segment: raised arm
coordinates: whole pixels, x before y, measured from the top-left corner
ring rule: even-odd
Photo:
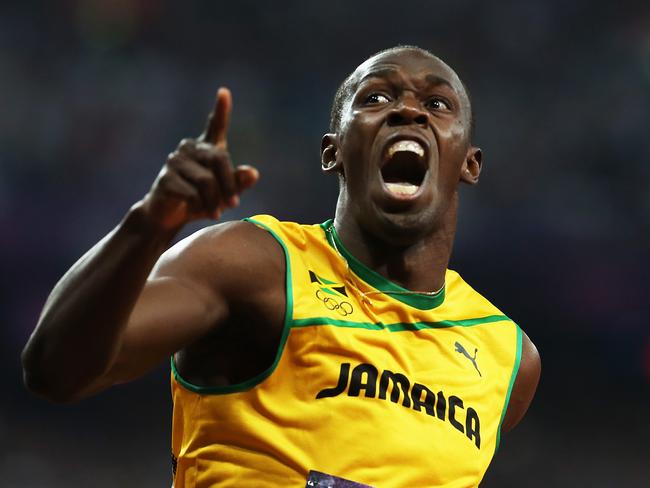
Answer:
[[[146,371],[164,357],[204,334],[227,316],[228,308],[223,290],[213,276],[208,277],[195,262],[208,244],[220,240],[219,235],[252,232],[244,224],[234,225],[229,233],[224,228],[192,239],[163,259],[157,271],[147,283],[147,277],[177,232],[188,222],[205,217],[219,218],[224,209],[238,205],[240,194],[258,180],[258,172],[253,168],[244,165],[233,169],[227,150],[226,137],[232,102],[230,92],[221,88],[203,134],[198,139],[185,139],[169,157],[147,195],[132,207],[120,224],[76,262],[54,287],[22,355],[25,384],[33,391],[56,401],[74,400],[116,382],[125,381]],[[188,270],[180,273],[168,264],[173,254],[180,255]]]

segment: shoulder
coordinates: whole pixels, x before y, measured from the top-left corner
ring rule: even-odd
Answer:
[[[284,268],[284,253],[277,239],[263,228],[246,221],[231,221],[205,228],[180,241],[165,252],[152,272],[152,278],[157,279],[169,277],[203,283],[218,288],[223,292],[231,292],[236,294],[264,281],[266,277],[277,276]]]
[[[523,330],[522,333],[521,356],[519,367],[511,393],[505,417],[502,426],[502,431],[507,432],[517,425],[524,416],[528,409],[534,397],[539,381],[541,373],[541,359],[537,348]]]
[[[256,215],[244,220],[268,232],[286,248],[287,245],[301,248],[305,246],[313,235],[322,232],[322,226],[317,224],[307,225],[294,222],[281,221],[270,215]]]

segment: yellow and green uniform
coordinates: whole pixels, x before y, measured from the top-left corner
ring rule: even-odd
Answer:
[[[457,273],[447,269],[444,288],[435,295],[410,293],[364,266],[342,246],[331,221],[316,226],[277,221],[269,215],[246,219],[270,232],[283,247],[286,259],[286,310],[283,334],[274,363],[266,371],[244,383],[217,388],[195,386],[184,380],[172,364],[173,422],[172,453],[176,461],[175,487],[304,487],[311,469],[378,488],[403,487],[471,487],[479,484],[498,445],[500,428],[519,365],[521,346],[521,329],[461,279]]]

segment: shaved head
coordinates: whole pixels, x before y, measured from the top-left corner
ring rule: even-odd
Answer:
[[[354,92],[359,81],[358,74],[362,67],[377,58],[405,52],[417,54],[423,57],[429,58],[448,67],[444,61],[427,50],[416,46],[406,45],[401,45],[382,50],[370,56],[345,78],[336,91],[332,104],[330,116],[330,132],[339,133],[342,115],[345,104]],[[473,132],[474,124],[474,116],[469,93],[466,86],[451,67],[448,68],[457,77],[462,89],[461,95],[465,98],[468,108],[470,128],[470,139]]]

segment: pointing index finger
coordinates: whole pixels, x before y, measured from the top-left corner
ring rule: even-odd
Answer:
[[[216,100],[214,109],[209,115],[205,130],[202,138],[206,142],[213,144],[221,149],[227,149],[227,133],[230,120],[230,115],[232,107],[232,95],[228,88],[222,87],[217,90]]]

